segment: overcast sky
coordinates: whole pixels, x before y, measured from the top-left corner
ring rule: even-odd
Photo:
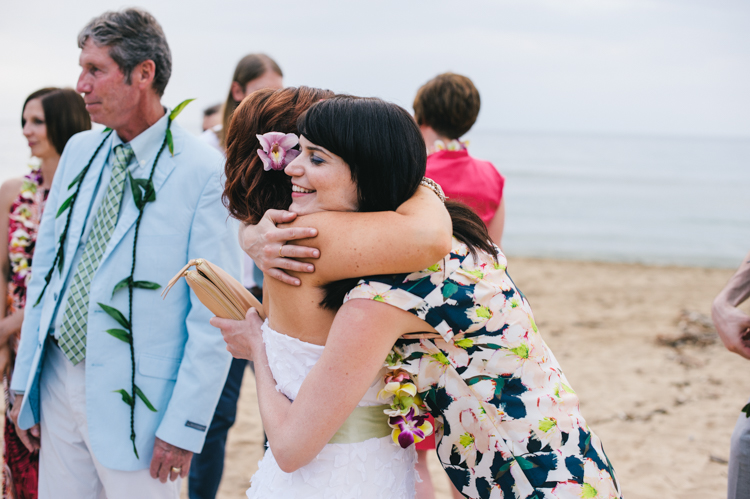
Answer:
[[[225,98],[235,64],[246,52],[265,52],[276,59],[284,71],[286,85],[311,85],[354,94],[380,96],[409,108],[417,88],[436,74],[449,70],[471,76],[481,93],[482,108],[476,128],[482,130],[750,136],[750,2],[743,0],[546,0],[438,1],[380,0],[376,2],[316,0],[277,0],[262,2],[252,0],[168,1],[144,0],[138,5],[152,12],[164,28],[173,53],[173,74],[163,101],[170,107],[188,97],[198,98],[179,119],[188,129],[197,130],[202,109]],[[78,73],[76,35],[89,19],[106,10],[127,6],[118,1],[2,0],[0,31],[0,126],[18,121],[23,100],[33,90],[47,85],[75,86]]]

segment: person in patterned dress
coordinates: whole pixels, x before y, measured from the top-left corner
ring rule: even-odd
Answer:
[[[451,253],[436,265],[417,273],[366,278],[347,294],[345,302],[363,299],[373,301],[372,313],[386,314],[386,305],[411,313],[426,323],[424,329],[440,334],[436,339],[399,339],[393,350],[403,364],[400,368],[412,374],[419,394],[438,424],[437,453],[444,468],[457,489],[468,497],[543,498],[620,498],[620,493],[614,471],[597,436],[590,430],[579,410],[579,401],[554,356],[540,335],[528,302],[507,273],[507,260],[497,247],[492,252],[470,246],[456,238]],[[402,327],[392,325],[405,334],[416,332],[405,321]]]
[[[5,215],[0,220],[0,231],[8,235],[7,245],[1,246],[0,261],[0,282],[6,298],[0,323],[0,362],[3,374],[6,414],[4,429],[4,450],[3,499],[37,498],[38,454],[29,452],[16,435],[14,424],[8,416],[14,401],[14,396],[9,390],[12,369],[18,347],[26,297],[26,286],[30,278],[31,266],[36,236],[47,194],[65,144],[72,135],[91,128],[91,122],[81,96],[71,89],[45,88],[30,94],[24,104],[22,114],[22,129],[31,150],[31,155],[39,160],[23,177],[7,180],[0,188],[0,204]]]
[[[263,410],[270,414],[268,433],[285,429],[295,437],[295,448],[315,449],[354,406],[387,360],[390,368],[409,375],[424,405],[437,421],[437,456],[455,486],[465,497],[535,499],[621,498],[619,484],[599,438],[590,430],[579,410],[579,400],[539,332],[527,300],[511,280],[504,255],[491,241],[485,225],[467,206],[448,201],[446,205],[453,221],[454,239],[452,251],[439,262],[420,272],[342,281],[325,286],[324,305],[338,309],[321,358],[311,370],[293,403],[275,391],[275,381],[268,365],[259,317],[251,309],[243,322],[214,318],[211,323],[221,328],[232,354],[256,361],[256,380]],[[382,150],[413,135],[414,121],[406,120],[379,135],[365,128],[347,128],[346,123],[364,123],[359,114],[374,101],[347,97],[335,97],[313,105],[300,120],[302,154],[286,170],[296,184],[315,172],[315,151],[347,164],[353,173],[342,175],[340,182],[316,186],[315,197],[327,197],[355,178],[352,194],[360,201],[393,196],[365,182],[367,170],[379,171],[377,139]],[[425,142],[415,140],[390,182],[399,189],[404,182],[415,188],[425,170]],[[405,447],[425,436],[424,416],[413,412],[396,416],[389,411],[394,441]],[[367,150],[372,159],[364,165],[360,153]],[[279,449],[276,459],[294,460]],[[380,101],[384,113],[393,105]],[[342,204],[339,210],[352,210]]]

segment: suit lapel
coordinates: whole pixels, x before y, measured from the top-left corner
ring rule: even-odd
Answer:
[[[64,255],[65,259],[61,279],[63,283],[69,272],[83,232],[88,217],[96,216],[90,212],[91,204],[103,169],[109,156],[112,145],[112,137],[109,137],[104,145],[95,158],[82,182],[74,208],[67,234]],[[58,240],[66,224],[68,213],[64,212],[56,221],[56,236]],[[75,187],[67,191],[65,199],[75,192]],[[85,167],[84,163],[81,168]]]

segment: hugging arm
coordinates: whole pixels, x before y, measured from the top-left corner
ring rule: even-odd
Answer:
[[[296,399],[292,402],[276,390],[276,383],[268,363],[260,330],[262,322],[252,308],[243,322],[216,318],[211,321],[213,325],[221,328],[229,350],[235,357],[253,359],[259,404],[264,428],[277,462],[283,471],[292,472],[309,463],[324,447],[355,408],[380,372],[385,358],[399,336],[405,333],[431,328],[411,314],[386,304],[364,299],[354,299],[345,303],[335,317],[323,354],[304,381]]]
[[[289,284],[299,284],[299,279],[289,276],[279,269],[283,268],[300,272],[312,272],[311,262],[297,262],[288,258],[279,258],[279,252],[283,245],[282,256],[311,258],[315,249],[320,249],[320,258],[315,262],[316,282],[330,282],[342,279],[376,274],[414,272],[430,266],[445,256],[451,250],[452,224],[449,215],[443,204],[430,189],[420,186],[414,196],[404,203],[394,212],[321,212],[301,217],[286,228],[273,229],[266,224],[260,234],[257,226],[247,226],[240,231],[240,240],[243,248],[262,270],[269,275]],[[311,249],[300,246],[284,245],[287,236],[307,237],[305,232],[311,229],[319,235],[313,239],[302,239],[298,243],[316,247]]]
[[[748,253],[742,264],[725,287],[714,300],[712,306],[712,317],[718,333],[727,349],[750,360],[750,317],[736,307],[742,303],[750,297],[750,253]]]
[[[295,227],[277,228],[277,224],[290,223],[297,217],[296,213],[287,211],[270,209],[264,215],[257,225],[244,225],[239,229],[238,238],[243,251],[251,257],[260,270],[267,275],[285,283],[293,285],[300,285],[299,279],[288,274],[283,270],[289,270],[299,272],[314,272],[314,267],[311,263],[299,261],[293,258],[318,258],[320,253],[317,248],[287,244],[290,241],[311,238],[317,236],[317,229],[309,227]],[[281,252],[281,246],[285,246],[283,256]]]

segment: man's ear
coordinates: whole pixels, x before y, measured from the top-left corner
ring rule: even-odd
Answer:
[[[151,87],[154,79],[156,70],[154,61],[150,60],[145,60],[139,64],[134,68],[131,76],[132,84],[137,86],[141,89],[145,89]]]

